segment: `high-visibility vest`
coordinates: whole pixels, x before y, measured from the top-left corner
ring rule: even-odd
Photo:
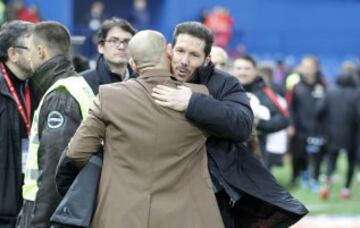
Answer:
[[[28,154],[25,171],[25,176],[23,188],[23,198],[30,201],[34,201],[38,190],[37,180],[39,176],[40,172],[38,164],[39,135],[38,128],[39,120],[39,116],[42,105],[45,98],[49,93],[61,87],[65,88],[75,99],[79,104],[83,120],[86,117],[89,109],[92,104],[93,100],[95,96],[90,87],[83,77],[79,76],[72,76],[72,77],[61,79],[54,83],[46,92],[42,98],[36,111],[35,111],[31,129],[29,144]]]
[[[295,72],[291,74],[286,78],[286,80],[285,84],[286,90],[292,90],[296,84],[300,82],[301,78],[300,74]]]

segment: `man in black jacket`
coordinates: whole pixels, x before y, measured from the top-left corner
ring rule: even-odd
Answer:
[[[180,111],[184,112],[187,119],[193,122],[211,135],[207,142],[208,164],[219,206],[226,227],[249,227],[259,225],[266,225],[266,227],[289,226],[298,220],[307,213],[306,208],[299,202],[290,196],[282,187],[278,185],[273,177],[252,155],[242,144],[250,135],[252,128],[253,117],[247,96],[238,80],[234,77],[222,71],[217,70],[209,61],[209,55],[213,40],[213,35],[205,26],[196,22],[187,22],[177,25],[173,35],[172,47],[168,50],[171,57],[173,73],[178,80],[187,81],[207,85],[211,96],[207,97],[197,93],[192,93],[187,87],[178,87],[177,89],[161,86],[156,87],[153,91],[153,96],[158,104]]]
[[[281,107],[276,95],[271,88],[267,84],[262,77],[257,75],[257,65],[254,59],[249,56],[245,56],[239,58],[234,61],[234,76],[237,77],[244,86],[246,92],[250,93],[256,96],[259,100],[261,105],[265,106],[269,110],[270,114],[270,118],[266,120],[262,119],[256,120],[255,124],[259,137],[263,158],[266,166],[269,167],[269,155],[266,149],[266,142],[267,134],[276,132],[283,129],[287,127],[289,123],[288,118],[288,114],[285,108]]]
[[[33,26],[30,45],[31,65],[34,74],[31,80],[31,85],[33,89],[36,102],[39,106],[35,114],[31,131],[29,153],[26,165],[25,179],[25,183],[23,187],[24,206],[19,222],[20,227],[46,228],[50,227],[49,221],[50,217],[61,199],[55,188],[55,170],[61,154],[65,148],[81,122],[84,115],[87,111],[84,107],[84,103],[90,103],[94,96],[90,88],[82,77],[75,72],[69,56],[70,52],[70,34],[64,26],[56,22],[42,22]],[[83,90],[88,92],[80,100],[78,94],[83,95]],[[73,85],[77,88],[70,90],[68,85]],[[64,83],[60,87],[60,82]],[[70,77],[72,80],[69,84]]]
[[[302,59],[299,69],[301,73],[301,79],[299,83],[294,86],[291,96],[290,109],[291,116],[295,132],[292,140],[293,152],[292,160],[293,166],[293,171],[292,184],[295,184],[300,175],[302,183],[305,187],[310,187],[313,191],[318,192],[319,188],[318,180],[323,153],[324,149],[322,140],[323,134],[321,127],[316,117],[316,107],[325,95],[326,87],[321,74],[318,60],[315,57],[309,56]]]
[[[317,120],[324,124],[325,135],[327,140],[326,151],[328,155],[327,170],[326,169],[327,181],[326,186],[321,190],[320,194],[323,199],[327,198],[330,190],[331,180],[331,176],[336,168],[337,158],[341,151],[345,151],[347,155],[347,170],[345,178],[344,188],[342,189],[341,196],[343,199],[347,199],[351,197],[350,187],[355,167],[356,159],[358,125],[359,114],[357,113],[359,104],[359,92],[357,88],[355,77],[357,75],[341,75],[336,80],[336,86],[333,88],[326,92],[324,99],[320,101],[317,112]]]
[[[97,45],[99,56],[96,65],[96,69],[91,69],[81,73],[94,92],[94,94],[98,94],[98,89],[100,85],[123,81],[136,76],[128,64],[129,57],[128,48],[128,44],[133,35],[136,33],[136,30],[132,27],[130,23],[125,20],[114,17],[108,20],[105,20],[99,29],[97,36]]]
[[[2,25],[0,32],[0,127],[0,218],[0,228],[10,228],[15,227],[16,218],[21,208],[23,200],[21,193],[21,187],[23,182],[22,169],[22,161],[27,150],[27,140],[29,131],[31,115],[31,111],[30,91],[27,80],[31,74],[31,70],[29,62],[29,39],[30,35],[29,30],[31,24],[23,21],[13,21]],[[10,88],[14,88],[13,92]],[[22,107],[21,111],[18,107]]]

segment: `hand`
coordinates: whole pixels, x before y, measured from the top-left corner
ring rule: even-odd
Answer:
[[[296,131],[295,127],[290,125],[286,130],[287,130],[287,133],[290,139],[292,137],[295,135]]]
[[[153,89],[152,96],[154,98],[156,103],[164,107],[165,107],[178,111],[183,112],[187,110],[192,93],[192,92],[189,87],[183,86],[178,86],[177,88],[173,88],[166,86],[160,85],[158,85]]]

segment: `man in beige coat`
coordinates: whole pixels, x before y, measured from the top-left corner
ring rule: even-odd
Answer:
[[[98,195],[98,203],[92,223],[92,227],[151,228],[215,228],[224,227],[213,192],[207,165],[205,146],[206,137],[202,131],[185,119],[183,113],[168,109],[160,106],[154,102],[151,96],[152,89],[159,84],[175,87],[182,84],[171,77],[169,60],[166,54],[166,41],[160,33],[148,30],[137,33],[130,41],[129,48],[134,69],[139,72],[140,77],[123,83],[118,83],[101,86],[93,107],[69,144],[67,155],[78,167],[83,167],[91,155],[104,142],[104,160]],[[183,84],[197,92],[208,93],[206,86]]]

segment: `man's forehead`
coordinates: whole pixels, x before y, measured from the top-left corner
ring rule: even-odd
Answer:
[[[251,61],[244,59],[238,59],[234,61],[234,65],[241,66],[249,66],[254,67]]]
[[[206,46],[205,45],[205,40],[202,39],[190,34],[186,33],[183,33],[178,35],[176,40],[178,41],[175,43],[180,43],[178,42],[185,43],[190,43],[200,45],[202,47]]]
[[[108,39],[109,37],[122,38],[120,39],[127,38],[132,38],[133,35],[129,32],[119,27],[114,27],[112,28],[108,31],[107,35]]]

